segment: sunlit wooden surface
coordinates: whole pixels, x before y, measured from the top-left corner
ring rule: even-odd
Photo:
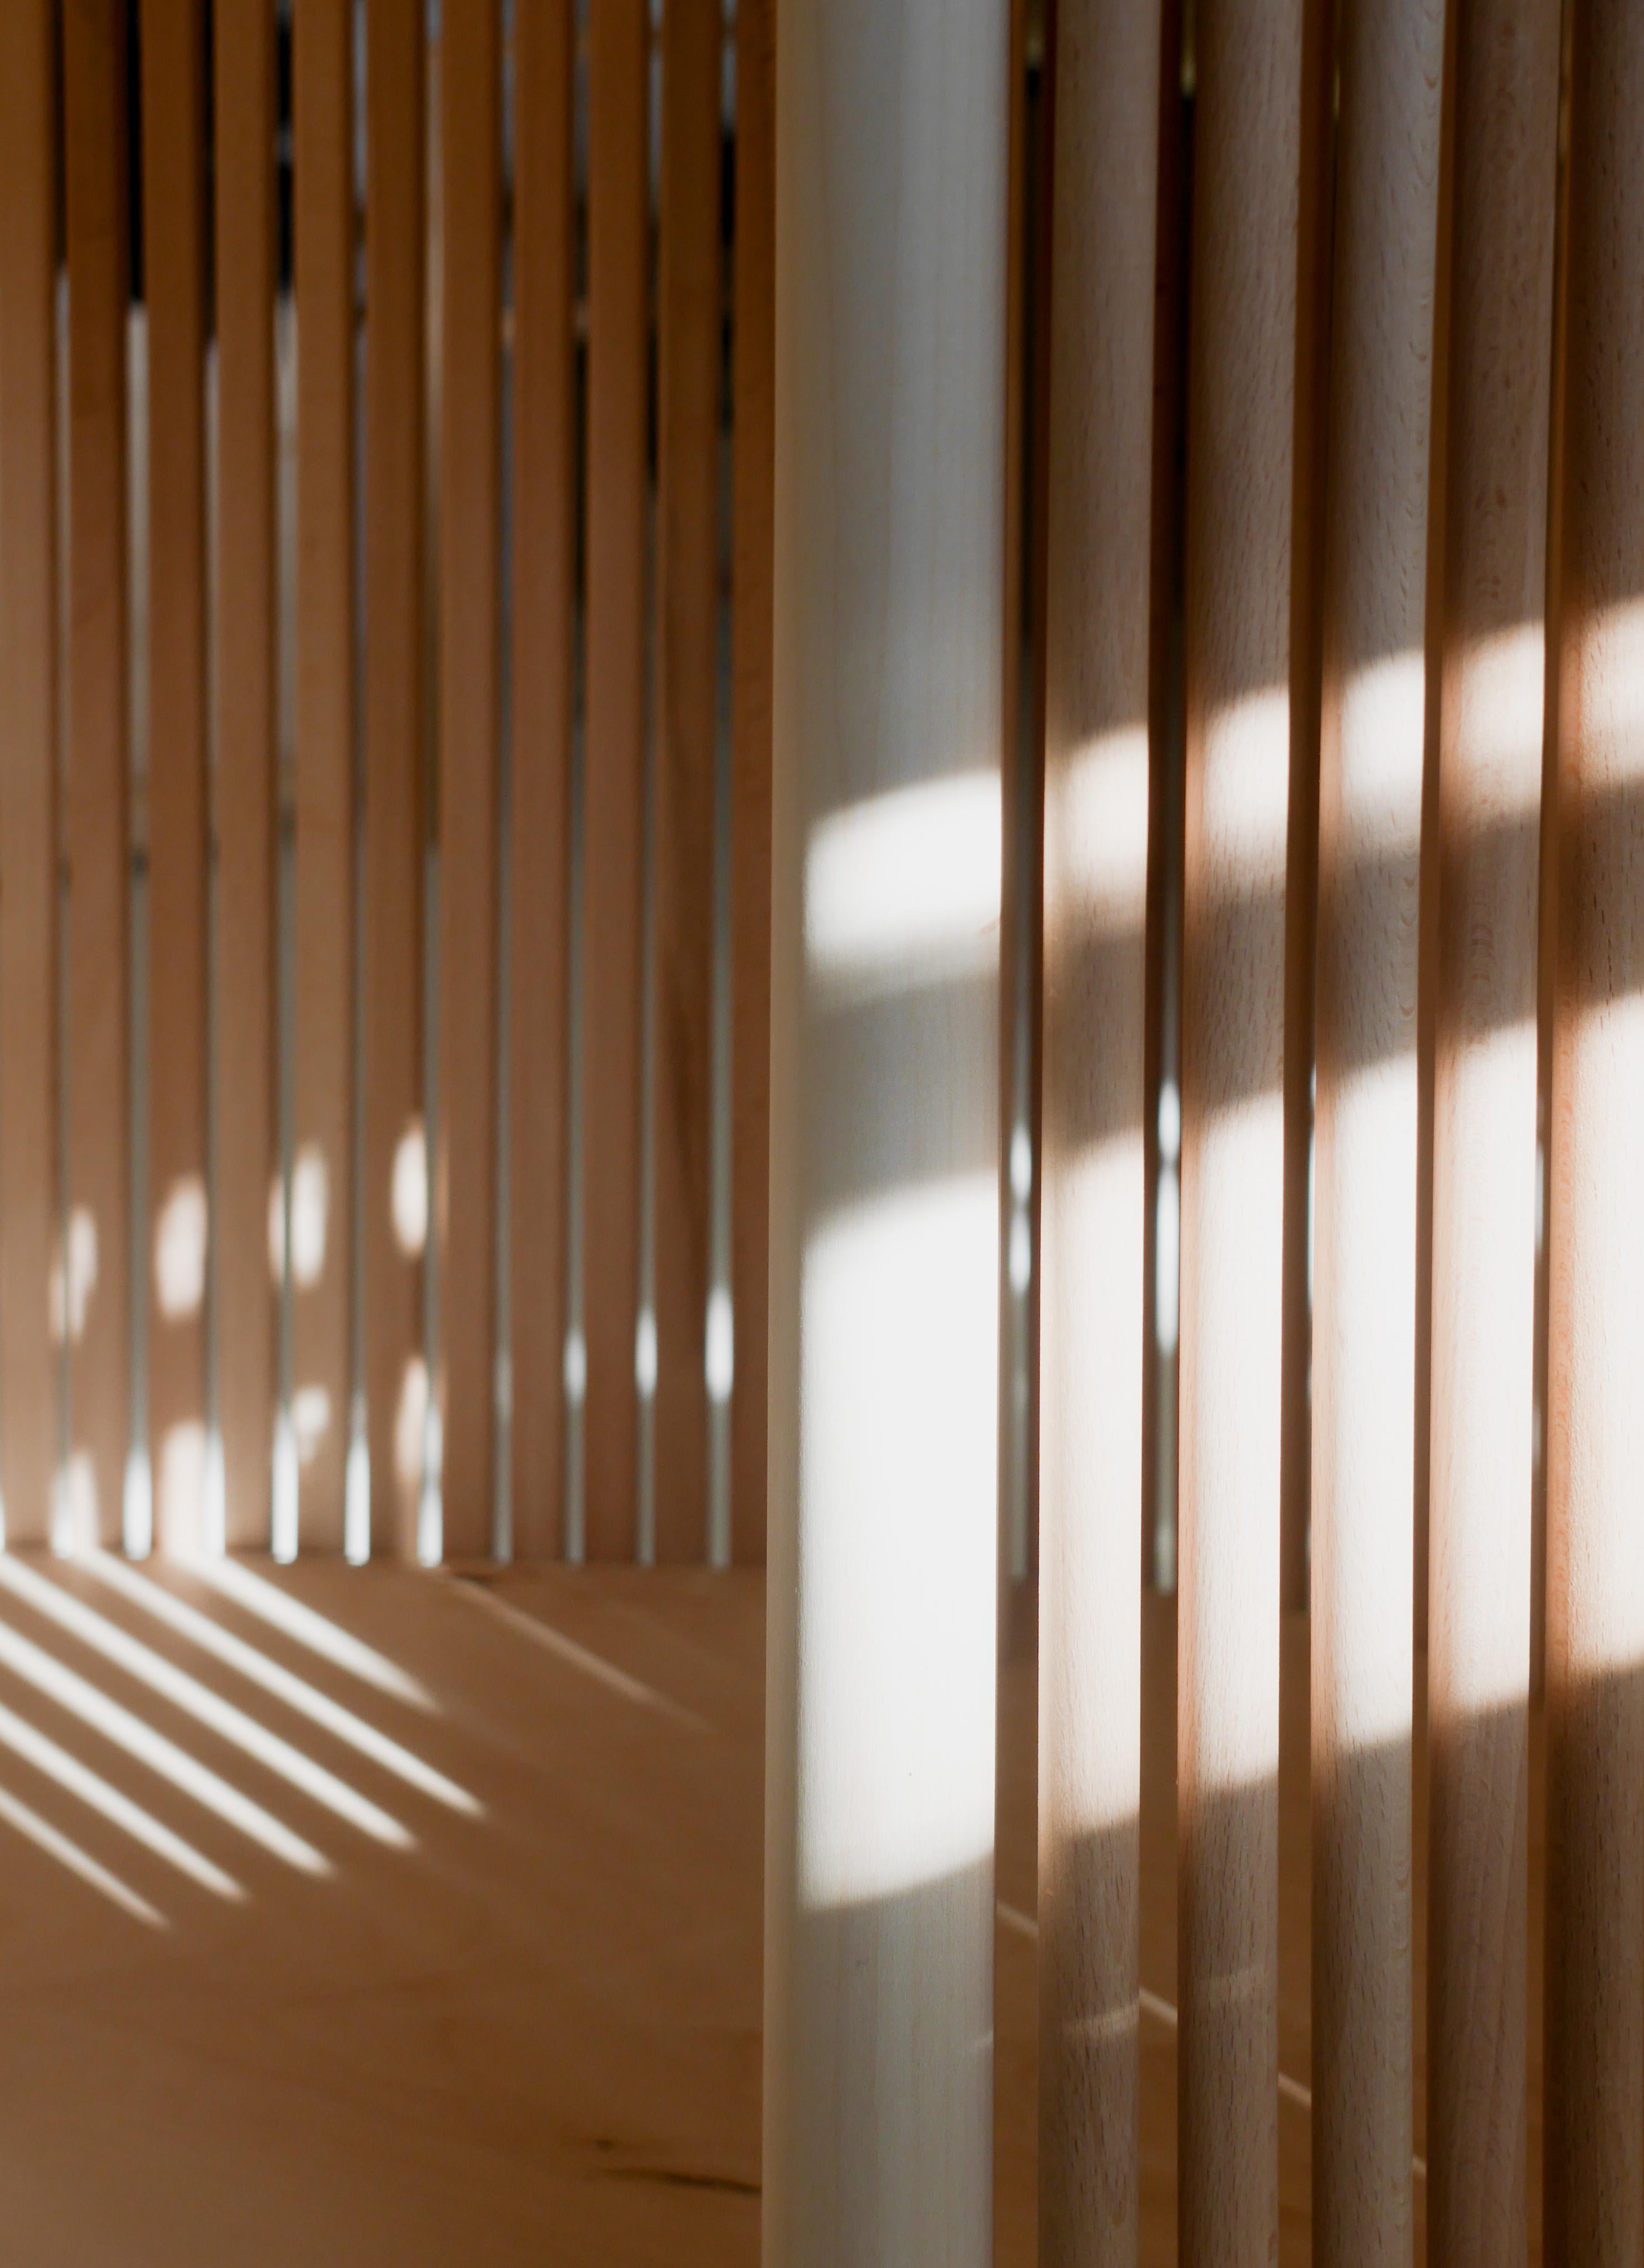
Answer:
[[[478,1584],[328,1561],[242,1562],[266,1608],[293,1601],[325,1617],[327,1653],[181,1570],[134,1572],[125,1586],[41,1558],[5,1563],[92,1610],[100,1639],[124,1632],[375,1805],[415,1838],[409,1849],[380,1846],[0,1582],[0,1804],[23,1806],[164,1918],[159,1927],[124,1911],[0,1816],[0,2137],[6,2261],[22,2268],[276,2264],[624,2263],[624,2268],[752,2268],[759,2255],[763,1580],[756,1574],[547,1571]],[[1032,2268],[1036,2181],[1035,1660],[1025,1647],[1001,1676],[995,2217],[999,2268]],[[1173,1609],[1150,1598],[1144,1620],[1140,2224],[1145,2268],[1175,2261],[1175,1981]],[[3,1657],[22,1637],[303,1837],[335,1870],[312,1880],[272,1857],[28,1683]],[[1307,1943],[1295,1933],[1280,1943],[1280,2263],[1308,2259]],[[244,1887],[237,1905],[198,1886],[18,1755],[20,1719]],[[1307,1727],[1287,1719],[1281,1762],[1280,1845],[1288,1910],[1305,1913]],[[484,1808],[472,1817],[404,1780],[313,1719],[329,1702],[396,1743]],[[222,1659],[124,1594],[154,1581],[251,1653]],[[1538,2089],[1531,2083],[1531,2226],[1538,2224]],[[1288,1617],[1284,1643],[1306,1662],[1306,1623]],[[1416,2148],[1424,2146],[1419,2034]],[[1417,1785],[1418,1853],[1425,1839],[1425,1788]]]

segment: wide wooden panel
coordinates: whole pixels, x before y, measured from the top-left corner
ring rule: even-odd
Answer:
[[[274,1316],[268,1222],[275,1167],[274,879],[276,795],[276,647],[274,524],[275,35],[273,0],[217,0],[214,26],[217,466],[216,644],[215,1216],[210,1225],[215,1264],[217,1381],[227,1542],[266,1544],[269,1530],[273,1426]]]
[[[424,571],[425,362],[424,11],[418,0],[372,0],[367,20],[366,339],[365,584],[365,1020],[363,1306],[372,1494],[371,1548],[411,1554],[422,1469],[422,1411],[427,1384],[422,1349],[422,1274],[428,1216],[423,1079],[424,762],[427,669]]]
[[[70,878],[67,1243],[61,1264],[66,1326],[71,1346],[71,1447],[62,1535],[110,1543],[120,1536],[129,1423],[129,925],[126,379],[128,252],[125,10],[120,0],[69,0],[62,17],[69,317],[69,757],[65,835]]]
[[[574,11],[571,0],[520,0],[515,26],[511,861],[511,948],[512,1545],[520,1557],[552,1555],[563,1548],[568,1035],[566,1025],[571,707],[577,531],[573,186]]]
[[[1040,1528],[1039,2222],[1041,2258],[1055,2264],[1133,2264],[1138,2239],[1141,1688],[1146,924],[1149,855],[1149,654],[1155,286],[1161,6],[1117,0],[1058,18],[1052,232],[1044,856],[1044,1210]]]
[[[499,478],[499,70],[498,0],[476,0],[445,15],[441,48],[443,245],[439,644],[440,1094],[437,1177],[445,1549],[459,1557],[489,1552],[492,1544],[496,1218]]]
[[[657,1339],[655,1555],[661,1560],[699,1561],[707,1557],[708,1396],[704,1362],[709,1285],[717,691],[719,655],[718,444],[721,355],[719,167],[722,26],[719,0],[673,0],[664,15],[659,317],[660,356],[657,581],[657,729],[655,832],[654,1296]]]
[[[351,13],[348,0],[303,0],[294,24],[294,216],[298,352],[295,1093],[291,1268],[293,1306],[292,1419],[299,1462],[300,1534],[304,1543],[334,1550],[343,1543],[344,1468],[350,1422],[353,938],[353,759],[354,268]]]
[[[1644,2242],[1644,1556],[1638,1548],[1638,1484],[1644,1463],[1644,1181],[1637,1168],[1637,1130],[1644,1114],[1644,833],[1638,688],[1644,653],[1644,165],[1637,123],[1644,110],[1644,14],[1633,8],[1585,4],[1574,11],[1568,179],[1568,364],[1564,446],[1559,742],[1555,791],[1558,896],[1551,1148],[1546,1669],[1548,1756],[1545,2257],[1550,2268],[1635,2261]]]
[[[57,241],[55,12],[49,0],[21,0],[0,11],[0,1490],[6,1543],[41,1543],[47,1536],[58,1451],[59,1368],[49,1319],[49,1285],[57,1227],[56,858],[58,693],[55,293]]]
[[[193,1551],[203,1542],[207,1463],[205,1438],[207,944],[206,519],[203,362],[207,252],[204,191],[204,18],[201,0],[142,0],[143,216],[148,350],[147,404],[149,1116],[148,1344],[149,1436],[158,1542],[169,1550]]]
[[[774,93],[775,0],[739,0],[737,14],[733,392],[732,965],[732,1292],[734,1340],[731,1484],[733,1557],[739,1563],[763,1564],[765,1546],[769,1172],[770,835],[770,724],[774,290]]]
[[[1548,456],[1560,11],[1472,0],[1458,11],[1448,431],[1445,661],[1441,768],[1440,939],[1434,1148],[1429,1632],[1428,2258],[1463,2268],[1526,2260],[1527,1827],[1530,1646],[1537,953]]]
[[[1276,2036],[1284,1039],[1293,417],[1302,4],[1285,0],[1255,14],[1221,0],[1205,0],[1198,13],[1185,585],[1186,777],[1182,1175],[1179,1821],[1181,2248],[1193,2266],[1270,2257],[1278,2224]]]
[[[601,0],[589,21],[587,511],[582,979],[583,1331],[586,1352],[584,1547],[591,1558],[630,1557],[635,1550],[637,1507],[636,1352],[639,1256],[640,956],[645,769],[648,190],[646,140],[648,40],[647,0]]]

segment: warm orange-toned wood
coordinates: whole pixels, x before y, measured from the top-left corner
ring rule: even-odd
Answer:
[[[601,0],[589,24],[587,495],[582,991],[582,1303],[586,1384],[583,1412],[585,1499],[579,1548],[596,1559],[630,1557],[637,1541],[636,1351],[639,1265],[641,927],[646,653],[645,650],[648,195],[647,135],[648,15],[645,0]]]
[[[708,1399],[704,1360],[709,1285],[716,758],[720,584],[717,513],[722,323],[720,297],[720,101],[723,34],[720,0],[674,0],[664,14],[660,210],[654,1035],[654,1298],[657,1340],[654,1553],[661,1561],[701,1561],[707,1557]]]
[[[363,1311],[372,1494],[371,1549],[411,1555],[422,1472],[423,1270],[427,1218],[426,1152],[424,1141],[423,971],[424,687],[427,676],[424,568],[425,363],[424,11],[417,0],[372,0],[367,18],[365,264],[364,976]]]
[[[204,1539],[207,1466],[205,1430],[206,1220],[207,674],[205,442],[203,409],[207,220],[204,193],[205,51],[202,0],[142,0],[141,92],[144,290],[147,321],[147,505],[148,1194],[146,1274],[149,1445],[157,1542],[172,1551],[196,1551]]]
[[[732,1550],[738,1563],[762,1563],[764,1556],[766,1473],[770,1034],[771,547],[774,276],[774,81],[775,0],[739,0],[737,17],[733,388],[732,968],[732,1291],[734,1338],[731,1476]]]
[[[1470,0],[1458,10],[1447,477],[1434,1218],[1429,1633],[1428,2258],[1434,2268],[1474,2268],[1525,2261],[1527,1906],[1538,880],[1547,484],[1559,8]]]
[[[48,0],[22,0],[0,11],[0,1496],[7,1544],[46,1539],[58,1454],[59,1368],[49,1322],[49,1284],[58,1219],[56,792],[58,751],[56,322],[57,212],[55,14]]]
[[[1644,1181],[1637,1172],[1636,1132],[1644,1107],[1644,802],[1640,802],[1639,681],[1644,651],[1644,178],[1637,129],[1644,100],[1644,13],[1589,1],[1574,11],[1568,180],[1568,388],[1565,411],[1559,747],[1555,789],[1558,902],[1551,1138],[1546,1677],[1548,1738],[1545,2255],[1549,2268],[1602,2268],[1638,2259],[1644,2240],[1644,1557],[1637,1547],[1638,1476],[1644,1465],[1644,1313],[1637,1292],[1644,1263]]]
[[[1217,0],[1198,9],[1185,605],[1186,782],[1182,1189],[1179,1817],[1181,2256],[1185,2268],[1268,2257],[1277,2230],[1276,2036],[1285,913],[1289,723],[1293,397],[1303,8],[1294,0],[1252,13]]]
[[[298,351],[295,902],[296,960],[293,1220],[292,1238],[293,1410],[300,1462],[300,1527],[303,1543],[334,1550],[343,1542],[344,1467],[350,1425],[350,1322],[351,1257],[354,637],[354,231],[351,11],[345,0],[304,0],[294,24],[294,223]]]
[[[266,1543],[269,1535],[274,1394],[274,1314],[267,1224],[276,1164],[274,871],[276,782],[274,323],[276,242],[275,32],[273,0],[217,0],[214,22],[216,286],[217,396],[215,818],[216,833],[215,1186],[211,1226],[225,1536],[230,1544]]]
[[[574,10],[570,0],[521,0],[516,12],[514,152],[511,862],[511,1265],[512,1545],[520,1557],[557,1555],[563,1548],[566,1256],[568,909],[577,498],[574,332]]]
[[[1394,6],[1343,11],[1322,623],[1311,1517],[1313,1877],[1313,2220],[1316,2258],[1332,2268],[1412,2257],[1411,1824],[1417,1136],[1416,998],[1426,703],[1425,643],[1430,408],[1445,13],[1442,0],[1396,0]]]
[[[1152,512],[1160,4],[1065,3],[1058,14],[1052,233],[1044,824],[1044,1203],[1039,1638],[1040,2259],[1058,2268],[1134,2264],[1138,2229],[1139,1813],[1141,1726],[1142,1430],[1146,946],[1149,803],[1149,549]]]
[[[64,1305],[70,1346],[70,1460],[60,1536],[112,1542],[121,1535],[129,1425],[129,907],[126,378],[128,241],[125,15],[118,0],[70,0],[63,13],[63,136],[69,297],[69,469],[68,780],[64,835],[70,880],[68,1020],[68,1249],[63,1257]]]
[[[444,1540],[447,1553],[471,1557],[492,1550],[494,1513],[498,875],[499,592],[500,88],[498,0],[476,0],[444,17],[441,47],[443,257],[439,622],[440,1088],[435,1204],[439,1292],[439,1391],[442,1419]]]

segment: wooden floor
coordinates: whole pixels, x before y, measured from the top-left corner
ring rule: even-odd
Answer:
[[[179,1568],[104,1572],[14,1556],[0,1564],[0,2254],[17,2268],[425,2263],[748,2264],[758,2260],[763,1593],[758,1579],[615,1571],[515,1574],[483,1582],[327,1563],[233,1563],[227,1593]],[[1002,1677],[997,2124],[998,2260],[1019,2268],[1034,2258],[1034,1660],[1025,1633]],[[1144,2258],[1174,2260],[1173,1621],[1168,1602],[1149,1602],[1146,1629]],[[1289,1628],[1282,1780],[1285,1872],[1281,2112],[1283,2261],[1307,2259],[1305,1625]]]

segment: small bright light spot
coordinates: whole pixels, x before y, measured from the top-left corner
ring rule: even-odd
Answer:
[[[443,1556],[443,1426],[438,1395],[430,1389],[424,1410],[423,1482],[417,1506],[416,1549],[420,1565],[437,1566]]]
[[[428,1373],[424,1359],[419,1355],[409,1358],[404,1366],[395,1416],[394,1438],[396,1476],[403,1487],[410,1491],[420,1483],[428,1388]]]
[[[1217,712],[1207,729],[1202,777],[1202,827],[1232,866],[1231,879],[1249,889],[1276,887],[1284,881],[1286,857],[1290,733],[1288,690],[1271,689],[1237,700]]]
[[[299,1487],[298,1453],[294,1429],[290,1416],[283,1410],[276,1419],[273,1461],[270,1532],[270,1552],[276,1564],[288,1565],[295,1560],[298,1549],[299,1522]]]
[[[564,1366],[564,1391],[568,1401],[573,1407],[580,1407],[585,1398],[586,1384],[586,1342],[581,1329],[574,1329],[567,1333]]]
[[[991,968],[997,952],[1002,874],[1000,785],[996,771],[974,771],[928,779],[829,814],[813,826],[807,847],[805,874],[805,949],[808,971],[822,991],[859,999]]]
[[[639,1314],[636,1336],[635,1365],[636,1385],[641,1401],[648,1401],[654,1395],[658,1373],[658,1342],[654,1312],[646,1307]]]
[[[1013,1130],[1009,1154],[1011,1194],[1018,1204],[1026,1205],[1031,1197],[1033,1183],[1033,1155],[1030,1132],[1027,1126],[1018,1123]]]
[[[197,1176],[189,1175],[173,1184],[159,1211],[154,1230],[155,1296],[161,1315],[169,1320],[181,1320],[199,1313],[204,1301],[208,1236],[208,1205],[204,1186]]]
[[[97,1285],[99,1263],[98,1233],[94,1217],[86,1207],[75,1207],[70,1213],[67,1233],[65,1265],[61,1249],[52,1267],[48,1293],[51,1336],[55,1344],[78,1344],[84,1335],[90,1303]]]
[[[1025,1296],[1030,1285],[1032,1275],[1032,1241],[1030,1223],[1025,1214],[1018,1212],[1013,1216],[1008,1241],[1008,1274],[1012,1292],[1018,1299]]]
[[[406,1128],[396,1146],[392,1167],[391,1211],[396,1241],[402,1253],[411,1259],[420,1256],[425,1249],[428,1225],[428,1180],[426,1143],[423,1124],[417,1118]]]
[[[122,1543],[128,1556],[135,1560],[147,1557],[153,1548],[154,1528],[152,1470],[147,1454],[135,1447],[128,1452],[124,1475],[122,1509]],[[81,1545],[82,1550],[95,1549],[100,1539],[94,1534]]]
[[[1160,1354],[1168,1359],[1176,1352],[1179,1329],[1179,1278],[1180,1198],[1176,1170],[1173,1162],[1161,1170],[1158,1185],[1155,1228],[1155,1344]]]
[[[204,1538],[204,1496],[206,1476],[206,1443],[204,1427],[195,1420],[168,1429],[161,1446],[159,1487],[161,1540],[167,1552],[194,1557],[201,1552]],[[133,1551],[129,1556],[136,1558],[146,1555]]]
[[[1158,1109],[1158,1137],[1161,1162],[1174,1167],[1180,1159],[1182,1124],[1181,1102],[1179,1090],[1174,1079],[1167,1078],[1161,1080]]]
[[[1149,804],[1149,753],[1146,728],[1133,726],[1106,733],[1072,753],[1052,788],[1054,841],[1061,872],[1073,879],[1088,909],[1108,930],[1144,921],[1146,907]]]
[[[325,1262],[328,1211],[328,1169],[321,1146],[310,1143],[299,1151],[293,1165],[291,1189],[291,1276],[298,1288],[310,1288],[321,1279]],[[269,1221],[270,1268],[276,1285],[284,1279],[285,1208],[281,1184],[276,1177],[270,1191]]]
[[[717,1405],[730,1402],[734,1378],[734,1341],[733,1301],[726,1288],[716,1285],[710,1296],[707,1311],[705,1349],[705,1370],[707,1388],[711,1400]]]
[[[305,1465],[313,1461],[330,1427],[332,1416],[330,1395],[323,1386],[312,1384],[298,1388],[291,1400],[291,1425],[299,1463]]]
[[[357,1413],[346,1459],[344,1501],[344,1558],[352,1565],[366,1564],[370,1556],[370,1519],[371,1480],[370,1456],[362,1410]]]
[[[51,1548],[55,1557],[67,1557],[96,1548],[99,1539],[98,1494],[94,1464],[88,1452],[77,1451],[70,1457],[66,1468],[60,1473],[54,1494],[51,1525]]]

